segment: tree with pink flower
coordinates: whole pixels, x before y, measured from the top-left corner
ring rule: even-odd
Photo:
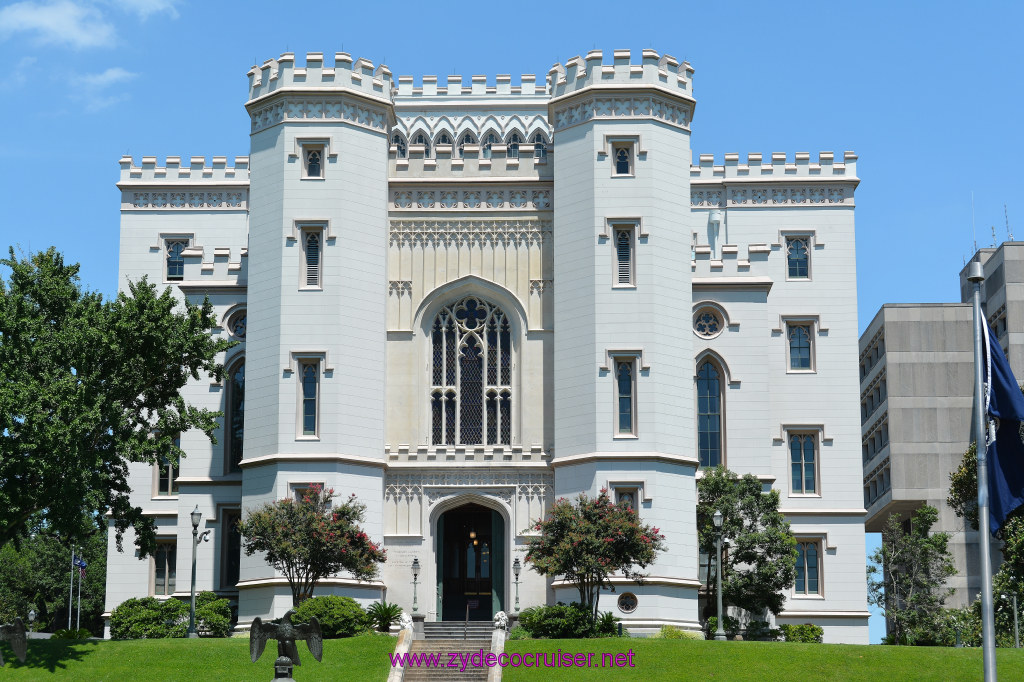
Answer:
[[[323,578],[347,571],[359,580],[369,580],[377,575],[378,565],[386,560],[385,550],[371,540],[358,524],[364,521],[365,505],[357,501],[354,494],[341,504],[333,504],[334,491],[315,484],[303,493],[300,501],[289,498],[267,503],[249,511],[246,517],[239,525],[245,552],[250,556],[258,552],[265,554],[265,561],[287,577],[295,607],[313,595],[316,584]]]
[[[562,497],[555,502],[546,518],[537,520],[525,533],[540,533],[529,541],[526,561],[537,573],[547,576],[559,576],[576,585],[580,595],[580,603],[586,606],[596,621],[598,598],[601,589],[615,590],[608,578],[614,574],[620,574],[639,583],[647,576],[641,571],[654,562],[659,551],[665,550],[665,537],[658,528],[641,523],[637,511],[624,502],[612,503],[606,488],[594,499],[580,493],[574,503]]]

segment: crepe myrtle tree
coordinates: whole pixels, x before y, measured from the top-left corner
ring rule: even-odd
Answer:
[[[109,301],[80,287],[78,264],[67,265],[56,248],[19,258],[12,247],[0,266],[0,302],[0,546],[27,536],[35,522],[68,541],[83,540],[87,534],[105,529],[110,518],[119,551],[124,531],[133,528],[140,558],[156,551],[155,522],[129,501],[129,462],[158,464],[166,458],[175,464],[183,453],[173,443],[174,435],[196,428],[212,439],[219,413],[187,404],[180,391],[189,381],[208,375],[219,381],[224,371],[216,358],[234,343],[210,335],[215,319],[212,304],[179,303],[168,288],[159,288],[143,278]]]
[[[250,556],[258,552],[264,554],[267,562],[286,576],[291,590],[294,606],[311,597],[318,582],[324,578],[347,570],[358,580],[370,580],[378,574],[378,564],[386,562],[386,551],[371,540],[359,525],[364,519],[365,504],[358,502],[354,494],[341,504],[333,504],[334,491],[314,484],[303,493],[301,501],[287,498],[264,504],[251,510],[239,525],[245,552]]]
[[[618,573],[641,584],[646,576],[640,571],[654,562],[658,553],[666,548],[665,537],[658,528],[641,523],[636,510],[624,502],[612,503],[607,489],[601,489],[599,495],[592,499],[581,493],[574,502],[562,497],[555,502],[546,518],[538,520],[523,533],[539,532],[539,536],[530,539],[525,559],[537,573],[547,576],[560,576],[577,586],[581,602],[590,612],[592,619],[596,621],[599,591],[605,587],[614,593],[614,587],[608,579],[613,574]]]

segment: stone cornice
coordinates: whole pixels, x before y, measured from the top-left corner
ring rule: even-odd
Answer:
[[[552,459],[551,464],[552,468],[582,464],[600,461],[616,461],[661,462],[696,468],[700,464],[696,458],[665,453],[651,452],[597,452],[577,455],[562,456]]]
[[[276,90],[277,91],[246,104],[251,120],[251,133],[254,134],[283,123],[296,124],[316,124],[343,123],[386,135],[394,120],[394,115],[389,103],[365,97],[359,93],[347,91],[337,92],[314,92],[297,89]]]
[[[454,243],[511,243],[541,244],[550,237],[553,222],[529,217],[513,219],[448,220],[436,219],[391,219],[389,230],[389,241],[391,245],[412,244],[446,245]]]
[[[627,87],[609,92],[610,86],[603,86],[599,88],[586,88],[563,98],[552,100],[550,107],[550,120],[556,132],[595,120],[653,120],[673,126],[688,132],[693,113],[694,100],[652,87],[640,88]]]
[[[332,454],[296,454],[279,453],[253,458],[243,459],[240,464],[241,469],[252,468],[276,464],[284,462],[292,463],[301,462],[314,462],[345,463],[378,468],[382,468],[386,466],[383,460],[354,455]]]

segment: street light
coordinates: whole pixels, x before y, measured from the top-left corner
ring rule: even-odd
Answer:
[[[30,631],[34,632],[34,625],[37,617],[37,613],[34,609],[30,609],[28,616],[30,626]]]
[[[1001,594],[1002,599],[1012,599],[1013,615],[1015,648],[1020,648],[1019,632],[1018,627],[1017,598],[1016,592],[1011,595]]]
[[[195,598],[196,576],[196,556],[198,544],[203,541],[209,541],[210,530],[206,530],[201,534],[198,533],[198,529],[202,516],[197,504],[195,508],[190,514],[193,531],[192,566],[191,581],[191,600],[189,626],[187,636],[190,638],[198,638],[198,634],[196,630],[195,623],[196,597]]]
[[[417,593],[418,577],[420,570],[420,565],[418,558],[414,558],[412,565],[414,595],[412,609],[414,613],[418,611]]]
[[[722,562],[722,536],[723,515],[720,510],[716,510],[713,516],[713,523],[716,530],[716,550],[717,556],[716,579],[717,607],[717,626],[714,639],[720,641],[726,640],[726,636],[723,625],[722,582],[721,584]]]
[[[516,557],[513,564],[513,571],[515,579],[514,583],[516,587],[515,598],[515,610],[518,614],[520,608],[519,597],[519,589],[521,566],[520,558]]]

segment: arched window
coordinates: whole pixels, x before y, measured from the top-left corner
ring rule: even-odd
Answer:
[[[228,373],[227,383],[225,433],[225,449],[228,471],[240,471],[240,464],[243,454],[244,432],[244,419],[245,363],[243,358],[232,366]]]
[[[547,147],[546,140],[543,134],[537,131],[534,135],[531,141],[534,147],[534,159],[541,162],[546,161],[547,151]]]
[[[698,433],[698,450],[700,466],[717,467],[723,463],[722,452],[722,415],[721,384],[720,373],[712,362],[706,361],[700,365],[697,375]]]
[[[314,436],[318,434],[318,411],[317,406],[319,389],[318,374],[318,368],[315,362],[301,363],[302,401],[302,434],[306,436]]]
[[[615,148],[615,153],[616,175],[628,175],[631,173],[630,164],[630,153],[628,147],[623,146]]]
[[[482,147],[482,157],[489,160],[492,156],[492,146],[499,143],[498,137],[493,133],[489,133],[485,138]]]
[[[442,131],[437,137],[436,141],[436,145],[452,145],[452,140],[448,133]]]
[[[790,437],[792,480],[792,492],[796,494],[816,494],[816,473],[815,450],[815,440],[813,435],[799,434]]]
[[[421,133],[418,133],[413,140],[413,144],[419,145],[423,145],[424,149],[424,158],[431,158],[431,148],[430,143],[425,134]]]
[[[811,348],[810,325],[793,324],[788,326],[790,351],[790,369],[799,370],[808,370],[812,368],[811,357]]]
[[[444,307],[436,315],[431,331],[432,361],[430,405],[433,445],[511,444],[512,348],[511,327],[507,315],[498,307],[481,299],[471,296]]]
[[[307,173],[307,177],[321,177],[321,151],[318,147],[317,149],[310,149],[306,151]]]
[[[320,231],[311,230],[306,233],[305,240],[305,286],[310,287],[319,287],[321,282],[320,275],[321,271],[320,254]]]
[[[507,146],[507,158],[519,159],[519,146],[522,142],[520,135],[516,132],[512,132],[508,137],[506,144]]]
[[[407,154],[407,146],[405,140],[402,135],[396,132],[392,138],[392,145],[396,146],[397,158],[406,158]]]
[[[473,145],[477,144],[477,140],[473,134],[466,131],[460,139],[458,147],[458,154],[459,158],[464,158],[465,150],[465,145]]]
[[[788,277],[791,279],[804,279],[809,277],[809,263],[807,246],[807,242],[805,238],[789,238],[786,240],[787,248],[787,255]]]

